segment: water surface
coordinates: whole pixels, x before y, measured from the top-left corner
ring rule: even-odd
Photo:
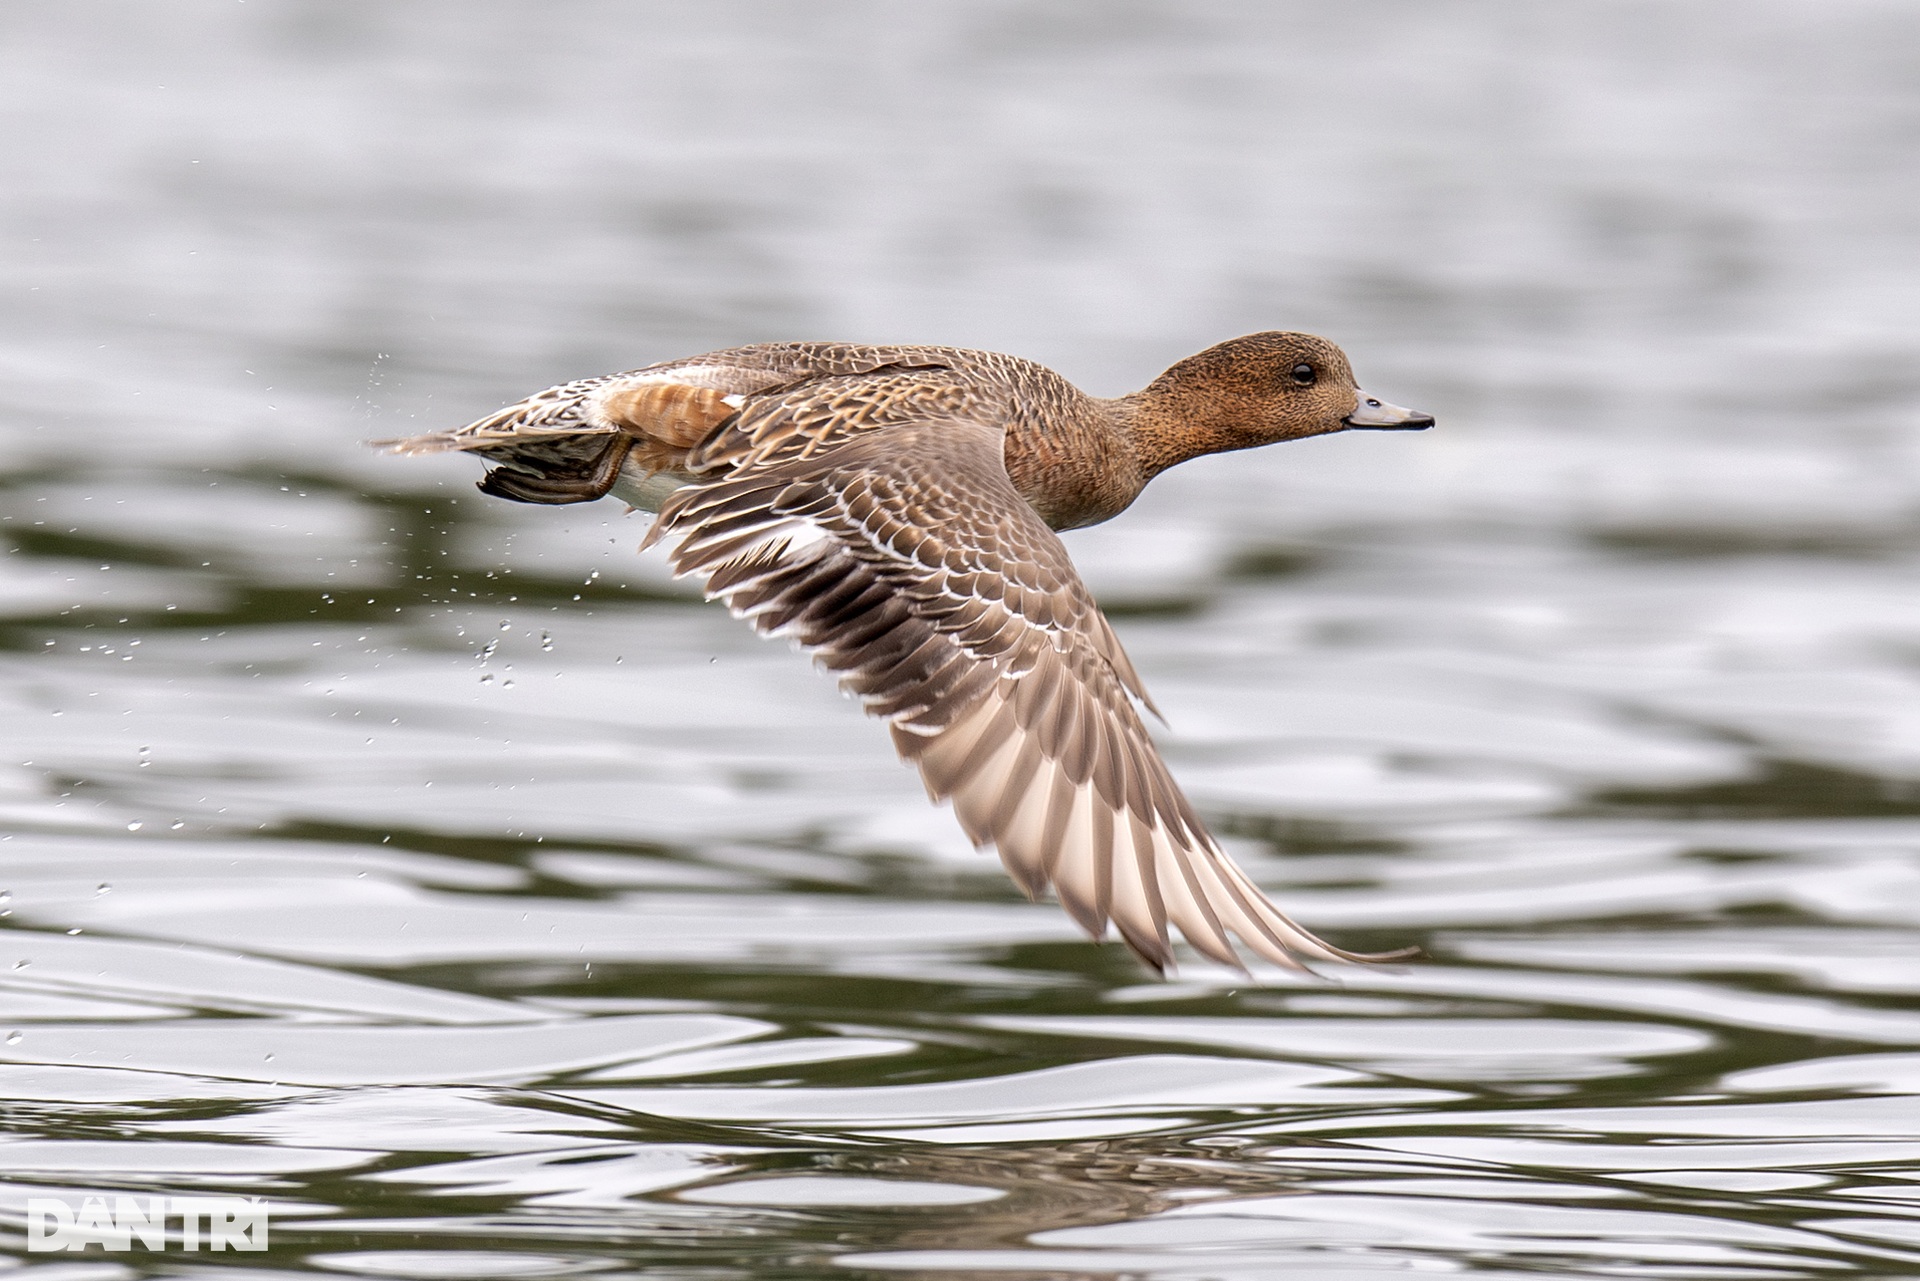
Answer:
[[[0,403],[0,886],[0,1215],[22,1276],[877,1277],[1908,1276],[1920,1270],[1920,235],[1920,17],[1899,4],[1640,3],[377,5],[12,5],[0,19],[0,224],[6,238]],[[1117,523],[1069,539],[1168,718],[1167,756],[1249,871],[1304,922],[1357,949],[1420,945],[1424,960],[1316,984],[1189,963],[1166,983],[1013,890],[823,678],[674,585],[616,504],[538,510],[481,499],[465,461],[382,458],[359,442],[463,421],[546,383],[742,341],[803,336],[961,343],[1034,355],[1108,394],[1223,336],[1273,326],[1325,331],[1347,345],[1369,387],[1441,416],[1433,434],[1335,437],[1184,467]],[[19,1230],[28,1196],[110,1191],[263,1194],[277,1209],[267,1256],[26,1256]]]

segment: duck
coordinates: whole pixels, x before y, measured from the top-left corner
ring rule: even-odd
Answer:
[[[897,754],[917,769],[933,803],[947,802],[975,847],[992,846],[1017,885],[1034,899],[1049,891],[1095,941],[1112,929],[1141,962],[1163,975],[1174,965],[1172,929],[1206,959],[1245,972],[1238,945],[1282,968],[1313,973],[1315,963],[1370,963],[1406,954],[1345,951],[1292,921],[1231,858],[1173,779],[1141,715],[1160,712],[1057,534],[1117,517],[1158,474],[1191,458],[1351,430],[1426,430],[1435,419],[1361,390],[1340,347],[1313,334],[1269,330],[1228,340],[1175,363],[1137,392],[1110,399],[1086,394],[1053,370],[1019,356],[942,346],[787,341],[741,346],[553,386],[460,428],[378,443],[400,453],[469,452],[487,464],[482,493],[530,504],[569,504],[613,497],[656,516],[641,549],[667,543],[671,568],[765,635],[790,638],[889,728]]]

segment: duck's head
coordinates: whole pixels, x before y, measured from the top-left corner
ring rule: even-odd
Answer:
[[[1359,388],[1345,354],[1334,343],[1310,334],[1274,331],[1252,334],[1221,343],[1173,365],[1142,393],[1153,406],[1153,416],[1178,420],[1192,448],[1185,456],[1240,449],[1346,430],[1422,430],[1435,424],[1432,416],[1397,406]]]

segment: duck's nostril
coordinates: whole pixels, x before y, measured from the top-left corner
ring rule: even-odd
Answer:
[[[1381,404],[1381,402],[1373,398],[1367,398],[1366,405],[1373,408],[1378,408]]]

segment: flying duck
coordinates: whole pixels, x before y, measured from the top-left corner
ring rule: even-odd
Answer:
[[[1127,508],[1156,474],[1193,457],[1353,429],[1422,430],[1435,420],[1360,391],[1340,348],[1308,333],[1265,332],[1232,339],[1178,362],[1140,391],[1111,400],[1086,395],[1052,370],[1016,356],[947,347],[791,342],[738,347],[552,387],[459,429],[381,443],[401,453],[471,452],[490,464],[481,491],[521,502],[562,505],[613,496],[658,515],[642,546],[667,541],[675,574],[704,578],[705,592],[765,634],[791,637],[890,727],[895,746],[978,846],[995,845],[1009,874],[1032,897],[1051,886],[1070,915],[1097,940],[1110,922],[1129,948],[1158,972],[1171,966],[1170,923],[1206,958],[1244,969],[1229,935],[1271,962],[1297,970],[1307,961],[1379,961],[1326,943],[1284,916],[1223,850],[1170,776],[1137,709],[1158,710],[1054,532],[1104,522]]]

